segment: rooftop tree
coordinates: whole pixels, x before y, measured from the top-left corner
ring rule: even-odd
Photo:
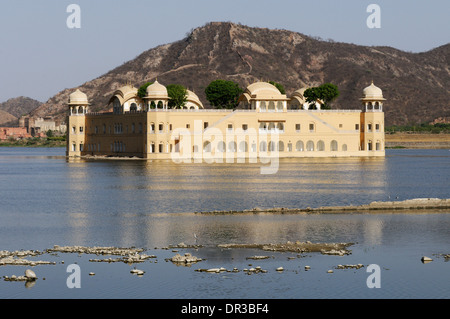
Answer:
[[[281,84],[273,81],[269,81],[269,83],[273,85],[279,90],[281,94],[286,94],[286,92],[284,86]]]
[[[207,86],[205,90],[206,98],[213,107],[217,108],[221,108],[232,109],[236,108],[238,104],[238,100],[243,91],[238,84],[232,81],[222,80],[218,79],[213,81]]]
[[[139,87],[137,95],[141,98],[144,98],[146,95],[146,90],[149,85],[153,84],[153,82],[148,82],[144,84]]]
[[[169,108],[180,108],[184,107],[187,101],[187,89],[183,86],[179,84],[171,84],[166,86],[168,93],[169,99],[168,104]]]
[[[316,87],[309,88],[304,91],[303,95],[308,103],[310,103],[310,108],[314,107],[314,103],[320,100],[322,105],[321,109],[330,109],[329,103],[333,100],[339,96],[339,91],[337,86],[330,83],[326,83]]]

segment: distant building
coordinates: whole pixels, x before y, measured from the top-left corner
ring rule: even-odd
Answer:
[[[384,120],[383,105],[385,100],[381,89],[372,84],[363,90],[362,110],[321,110],[318,102],[315,110],[309,110],[303,95],[303,89],[297,91],[290,97],[283,94],[273,85],[265,82],[257,82],[248,86],[240,98],[239,108],[235,110],[217,109],[205,109],[196,95],[190,91],[187,106],[183,109],[169,109],[168,104],[169,97],[165,86],[156,81],[148,87],[146,96],[141,99],[137,94],[137,89],[130,86],[119,88],[111,98],[112,112],[98,113],[89,113],[89,102],[86,95],[78,89],[69,96],[69,106],[67,148],[67,156],[74,157],[90,155],[107,156],[133,156],[150,159],[197,158],[250,158],[254,156],[263,157],[276,151],[278,157],[322,157],[385,156]]]
[[[66,124],[52,117],[38,117],[36,118],[28,116],[22,116],[19,120],[19,127],[25,127],[28,133],[34,136],[41,136],[45,135],[48,130],[55,131],[64,134],[66,131]]]
[[[28,133],[25,127],[0,127],[0,140],[7,140],[11,138],[15,139],[19,139],[28,138],[32,135]]]

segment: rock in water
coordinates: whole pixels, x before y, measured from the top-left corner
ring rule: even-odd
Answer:
[[[37,278],[36,274],[31,269],[27,269],[25,272],[25,276],[26,276],[28,280],[36,280]]]

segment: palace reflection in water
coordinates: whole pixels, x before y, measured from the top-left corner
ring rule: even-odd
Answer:
[[[178,164],[167,161],[148,161],[134,160],[112,161],[90,161],[79,159],[69,159],[67,174],[69,192],[66,216],[72,238],[68,242],[89,242],[101,233],[112,242],[119,241],[123,246],[141,242],[150,245],[165,245],[179,242],[194,243],[194,232],[203,244],[227,241],[264,242],[274,240],[286,240],[293,235],[310,240],[315,237],[323,236],[319,217],[299,216],[246,215],[242,216],[201,216],[188,213],[211,211],[222,211],[277,207],[300,208],[336,205],[355,205],[381,199],[386,196],[386,158],[317,158],[313,159],[282,159],[277,175],[261,175],[259,164]],[[348,225],[340,219],[331,225],[322,226],[330,233],[349,234],[346,228],[358,229],[361,233],[368,224]],[[371,234],[378,234],[381,230],[371,230]]]

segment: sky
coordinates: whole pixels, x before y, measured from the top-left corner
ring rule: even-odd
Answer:
[[[44,102],[62,90],[79,86],[104,74],[125,62],[133,59],[146,50],[182,39],[193,29],[214,21],[232,22],[254,27],[288,30],[324,39],[370,46],[389,46],[408,52],[424,52],[450,42],[450,0],[419,1],[415,0],[318,0],[312,1],[292,0],[127,0],[0,0],[0,103],[14,97],[25,96]],[[70,4],[78,5],[80,15],[74,16],[77,12],[68,9]],[[376,4],[380,11],[366,10],[370,4]],[[380,24],[372,28],[367,24],[367,19]],[[70,28],[79,21],[79,28]]]

